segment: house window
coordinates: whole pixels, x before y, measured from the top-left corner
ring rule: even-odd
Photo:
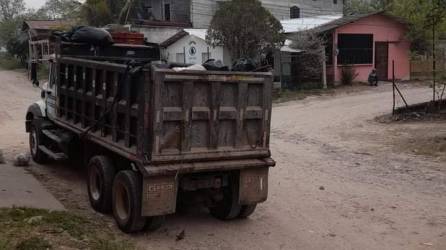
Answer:
[[[165,21],[170,21],[171,17],[170,6],[170,4],[164,4],[164,17]]]
[[[183,53],[176,53],[176,62],[179,63],[185,63],[185,54]]]
[[[373,64],[373,34],[338,34],[338,54],[337,58],[338,64]]]
[[[290,9],[290,17],[291,19],[296,18],[300,18],[300,8],[296,6],[292,6]]]
[[[202,54],[202,61],[203,63],[209,59],[210,59],[211,55],[210,51],[209,53],[205,52],[203,53]]]
[[[339,2],[337,0],[333,0],[333,3],[336,4]]]

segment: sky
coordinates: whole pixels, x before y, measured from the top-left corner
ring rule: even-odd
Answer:
[[[32,8],[37,9],[43,6],[45,2],[45,0],[25,0],[26,7],[28,8]]]

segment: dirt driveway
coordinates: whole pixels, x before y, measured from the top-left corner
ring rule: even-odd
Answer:
[[[159,231],[130,236],[140,249],[439,249],[446,249],[446,173],[445,156],[420,154],[407,147],[400,148],[407,138],[425,137],[446,138],[446,122],[428,122],[382,124],[374,121],[374,117],[389,112],[391,105],[391,89],[388,84],[377,88],[351,94],[307,98],[303,100],[276,105],[273,110],[272,138],[271,145],[273,157],[278,165],[270,171],[270,188],[268,201],[260,206],[251,218],[243,221],[223,222],[214,219],[203,210],[194,208],[184,213],[169,216],[164,226]],[[104,221],[107,226],[115,227],[111,217],[96,214],[89,208],[83,175],[69,167],[55,164],[51,166],[33,166],[32,171],[61,202],[69,209]],[[20,142],[26,141],[21,122],[16,121],[24,114],[9,111],[3,104],[20,100],[31,101],[38,97],[26,90],[31,86],[14,81],[13,72],[0,72],[0,79],[12,79],[2,85],[15,85],[13,94],[1,94],[1,107],[2,124],[1,141],[6,137],[8,142],[23,150],[28,147]],[[422,102],[430,98],[430,89],[406,86],[402,89],[410,103]],[[176,235],[185,230],[184,240],[176,241]]]

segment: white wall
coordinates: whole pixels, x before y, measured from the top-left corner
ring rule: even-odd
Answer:
[[[259,0],[262,2],[262,6],[269,10],[278,20],[283,20],[290,19],[290,7],[295,6],[300,8],[301,17],[308,17],[320,15],[325,15],[342,14],[343,10],[343,0],[337,0],[336,5],[333,0]],[[194,28],[208,28],[209,25],[215,12],[218,8],[217,2],[228,0],[191,0],[190,12],[191,14],[191,21]]]
[[[231,59],[227,50],[223,49],[223,47],[213,47],[209,45],[202,39],[192,35],[187,35],[165,49],[163,51],[163,57],[171,62],[176,62],[183,63],[183,60],[177,61],[177,53],[183,54],[185,51],[185,62],[189,64],[201,64],[203,63],[203,53],[207,53],[209,51],[210,55],[210,59],[220,60],[226,65],[230,67]],[[204,60],[208,60],[205,56]]]
[[[138,32],[143,33],[148,42],[154,43],[158,43],[158,44],[163,42],[174,35],[182,30],[182,28],[172,27],[155,27],[141,26],[134,25],[131,29]]]

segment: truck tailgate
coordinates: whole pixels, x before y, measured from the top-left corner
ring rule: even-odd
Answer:
[[[152,70],[153,90],[153,138],[151,147],[152,153],[151,163],[165,162],[248,158],[260,158],[269,156],[269,140],[271,105],[272,75],[267,73],[226,72],[204,71],[189,71],[177,72],[170,69],[160,69],[153,66]]]

